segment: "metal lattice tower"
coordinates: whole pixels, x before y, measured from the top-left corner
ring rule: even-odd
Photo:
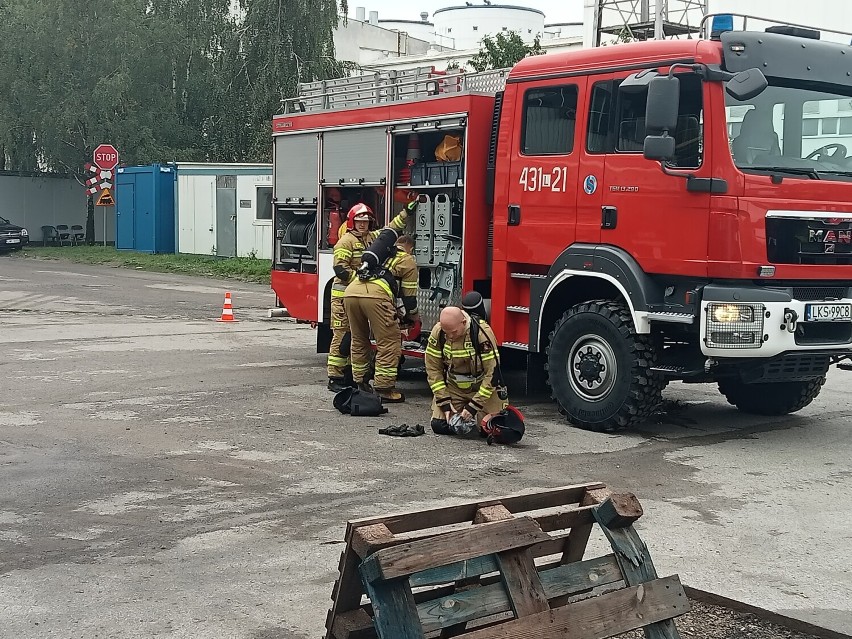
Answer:
[[[659,40],[685,37],[690,38],[699,37],[699,27],[702,19],[707,13],[707,0],[591,0],[587,0],[587,7],[594,4],[593,21],[594,19],[595,46],[600,46],[603,34],[613,35],[624,41],[639,40]]]

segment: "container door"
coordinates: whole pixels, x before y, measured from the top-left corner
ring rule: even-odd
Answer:
[[[222,257],[236,257],[237,181],[237,177],[225,175],[216,178],[216,255]]]
[[[135,200],[136,204],[134,218],[134,238],[133,247],[136,251],[145,252],[153,252],[154,248],[153,208],[154,204],[154,192],[153,174],[149,172],[137,174],[136,179]]]
[[[275,198],[280,203],[312,203],[316,200],[318,191],[318,138],[316,133],[280,135],[275,137],[274,184]]]
[[[322,177],[325,185],[383,185],[387,175],[388,133],[384,127],[367,128],[324,132],[323,137],[323,152]]]
[[[119,184],[116,202],[116,249],[134,249],[134,220],[136,204],[135,197],[135,183],[130,181]]]

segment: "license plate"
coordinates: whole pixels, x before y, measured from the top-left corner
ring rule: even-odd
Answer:
[[[16,244],[21,242],[21,240],[19,239],[7,239],[6,242],[8,244]]]
[[[809,304],[805,306],[806,316],[806,321],[821,322],[848,321],[852,320],[852,304]]]

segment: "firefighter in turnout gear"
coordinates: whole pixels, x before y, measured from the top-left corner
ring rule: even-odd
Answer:
[[[396,403],[405,401],[404,395],[395,389],[401,350],[401,320],[405,323],[415,323],[419,321],[417,306],[418,270],[412,254],[413,240],[408,236],[400,236],[390,250],[390,255],[375,272],[360,273],[346,288],[344,303],[351,331],[351,354],[353,378],[360,388],[367,388],[364,381],[369,367],[371,351],[370,336],[371,330],[376,343],[375,373],[373,383],[376,394],[386,403]],[[401,300],[402,309],[398,310],[397,298]]]
[[[490,326],[476,315],[471,315],[457,307],[448,307],[442,310],[439,322],[434,326],[428,339],[425,357],[427,379],[434,397],[432,405],[432,430],[439,434],[454,434],[451,425],[454,416],[459,415],[464,422],[482,423],[483,418],[500,412],[506,405],[507,396],[501,380],[495,378],[495,372],[499,372],[499,357],[496,347],[496,339]]]
[[[345,377],[345,370],[350,365],[349,348],[346,344],[349,325],[343,302],[343,296],[347,286],[355,277],[355,273],[361,264],[361,257],[365,248],[375,240],[380,231],[376,229],[376,221],[372,208],[360,202],[352,207],[347,214],[346,231],[334,246],[333,254],[334,258],[333,266],[335,277],[331,292],[331,320],[332,338],[327,359],[328,389],[334,392],[339,392],[348,386]],[[400,233],[405,227],[409,210],[407,207],[395,217],[386,228],[391,228]]]

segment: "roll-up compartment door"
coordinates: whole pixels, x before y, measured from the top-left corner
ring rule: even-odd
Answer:
[[[275,197],[278,202],[314,202],[317,197],[318,189],[318,137],[316,133],[306,133],[280,136],[275,137],[275,158],[274,177]]]
[[[387,133],[385,127],[368,128],[323,132],[323,179],[325,184],[382,184],[386,178],[387,164]]]

